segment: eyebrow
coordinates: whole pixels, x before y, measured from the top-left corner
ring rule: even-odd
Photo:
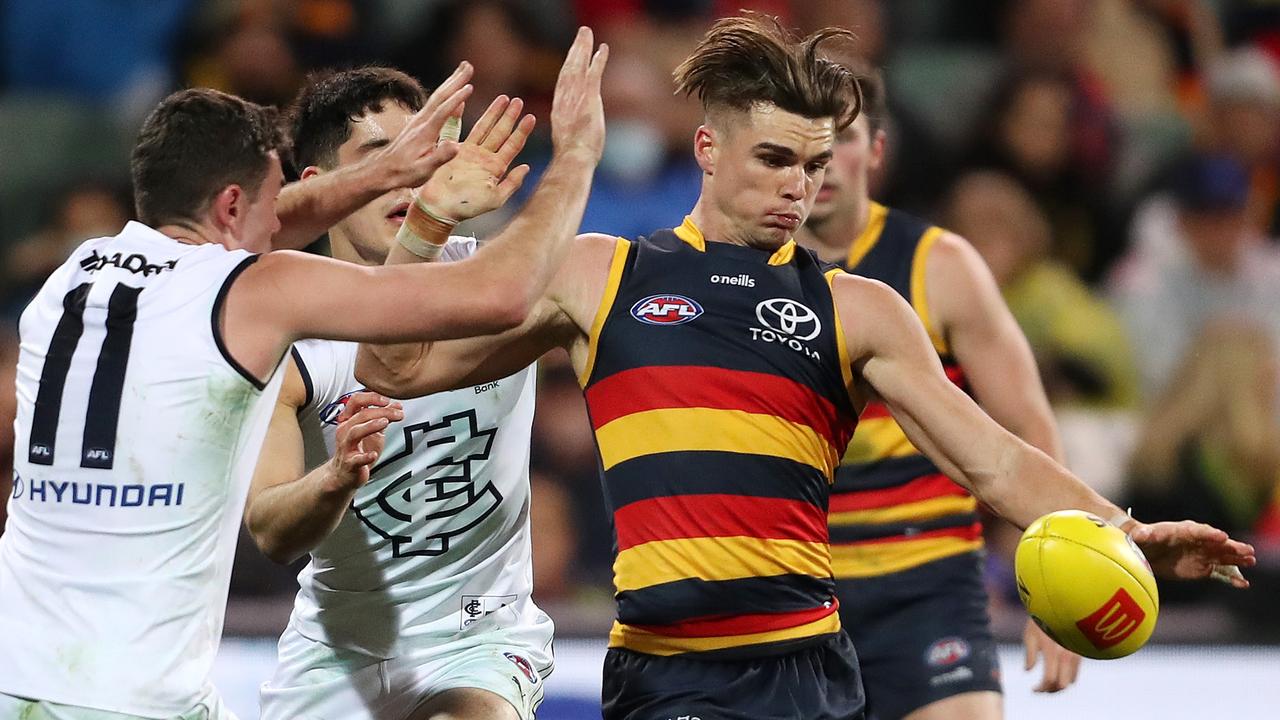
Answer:
[[[385,137],[369,139],[357,146],[357,151],[362,152],[386,146],[390,143],[390,139]]]
[[[753,149],[775,153],[790,159],[797,157],[796,153],[789,147],[767,142],[762,142],[755,145]],[[830,160],[833,156],[833,151],[829,149],[808,160],[809,162]]]

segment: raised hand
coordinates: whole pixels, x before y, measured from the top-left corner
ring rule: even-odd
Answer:
[[[460,114],[462,105],[474,89],[468,83],[474,68],[464,60],[453,74],[437,87],[420,110],[412,116],[401,132],[387,145],[370,156],[368,162],[386,172],[391,187],[418,187],[427,181],[440,166],[453,158],[457,151],[456,143],[438,143],[441,129],[448,118]]]
[[[404,418],[402,405],[376,393],[364,391],[353,394],[347,401],[340,416],[335,441],[335,452],[330,461],[330,472],[326,480],[326,490],[337,492],[348,492],[363,486],[369,481],[371,467],[376,463],[385,445],[384,431],[390,423]]]
[[[1257,563],[1254,548],[1248,544],[1230,539],[1227,532],[1193,521],[1138,523],[1127,532],[1143,552],[1156,575],[1175,579],[1218,579],[1241,589],[1249,587],[1249,583],[1239,572],[1226,570],[1227,566],[1250,567]]]
[[[586,27],[581,27],[562,65],[555,89],[550,120],[554,153],[586,152],[592,160],[598,161],[603,151],[605,132],[603,105],[601,97],[601,80],[608,58],[608,46],[603,44],[591,54],[595,45],[592,31]]]
[[[1036,664],[1039,656],[1043,656],[1044,663],[1042,679],[1038,685],[1034,688],[1034,692],[1054,693],[1066,688],[1075,682],[1079,671],[1081,657],[1057,644],[1032,620],[1028,618],[1023,634],[1025,654],[1025,670],[1030,671]]]
[[[457,223],[503,206],[520,187],[529,171],[529,165],[522,165],[508,171],[511,163],[523,148],[535,124],[533,115],[522,115],[523,100],[501,95],[494,100],[469,133],[465,141],[457,145],[457,154],[437,171],[418,192],[418,199],[435,215]]]

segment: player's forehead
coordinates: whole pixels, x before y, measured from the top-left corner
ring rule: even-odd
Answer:
[[[804,158],[819,155],[831,149],[834,139],[834,119],[830,117],[811,118],[785,110],[773,104],[756,103],[745,114],[735,132],[745,144],[754,147],[762,144],[787,148]]]
[[[338,149],[339,164],[354,162],[373,150],[386,145],[400,133],[413,115],[413,111],[393,101],[388,101],[383,104],[380,110],[367,110],[350,122],[350,136]]]

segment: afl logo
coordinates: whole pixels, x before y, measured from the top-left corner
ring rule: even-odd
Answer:
[[[703,309],[695,300],[679,295],[661,294],[647,297],[634,304],[629,312],[638,321],[653,325],[677,325],[692,321],[703,313]]]
[[[362,390],[355,390],[347,393],[325,406],[319,413],[319,419],[322,424],[326,425],[335,426],[339,424],[338,419],[345,408],[347,403],[351,397]]]
[[[938,641],[929,647],[926,653],[926,661],[930,667],[945,667],[961,661],[968,657],[970,653],[970,646],[964,639],[957,637],[949,637]]]
[[[758,321],[767,328],[801,340],[811,340],[817,337],[821,331],[821,322],[815,313],[807,306],[786,298],[773,298],[761,302],[757,305],[756,312]]]

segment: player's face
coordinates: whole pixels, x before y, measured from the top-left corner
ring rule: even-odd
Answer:
[[[395,241],[395,236],[404,220],[411,198],[409,189],[401,188],[389,192],[372,201],[336,225],[332,231],[334,239],[348,243],[360,261],[369,264],[382,264]],[[413,113],[397,103],[387,102],[381,112],[367,112],[352,122],[351,136],[338,148],[337,165],[343,167],[356,163],[390,143],[403,129]]]
[[[822,184],[816,194],[809,222],[822,222],[838,212],[859,206],[867,192],[869,174],[878,168],[882,158],[883,141],[871,129],[866,117],[860,114],[853,123],[836,135],[832,160],[827,166]]]
[[[768,105],[758,105],[748,113],[732,115],[716,135],[710,153],[712,182],[708,186],[717,209],[728,219],[731,231],[753,247],[776,248],[785,243],[805,220],[813,206],[817,190],[822,185],[825,168],[832,155],[833,122],[831,118],[808,118]]]
[[[281,162],[277,153],[273,151],[269,155],[269,164],[267,174],[247,208],[241,228],[239,240],[242,247],[253,252],[268,252],[271,248],[271,238],[282,228],[276,212],[276,204],[284,179]]]

